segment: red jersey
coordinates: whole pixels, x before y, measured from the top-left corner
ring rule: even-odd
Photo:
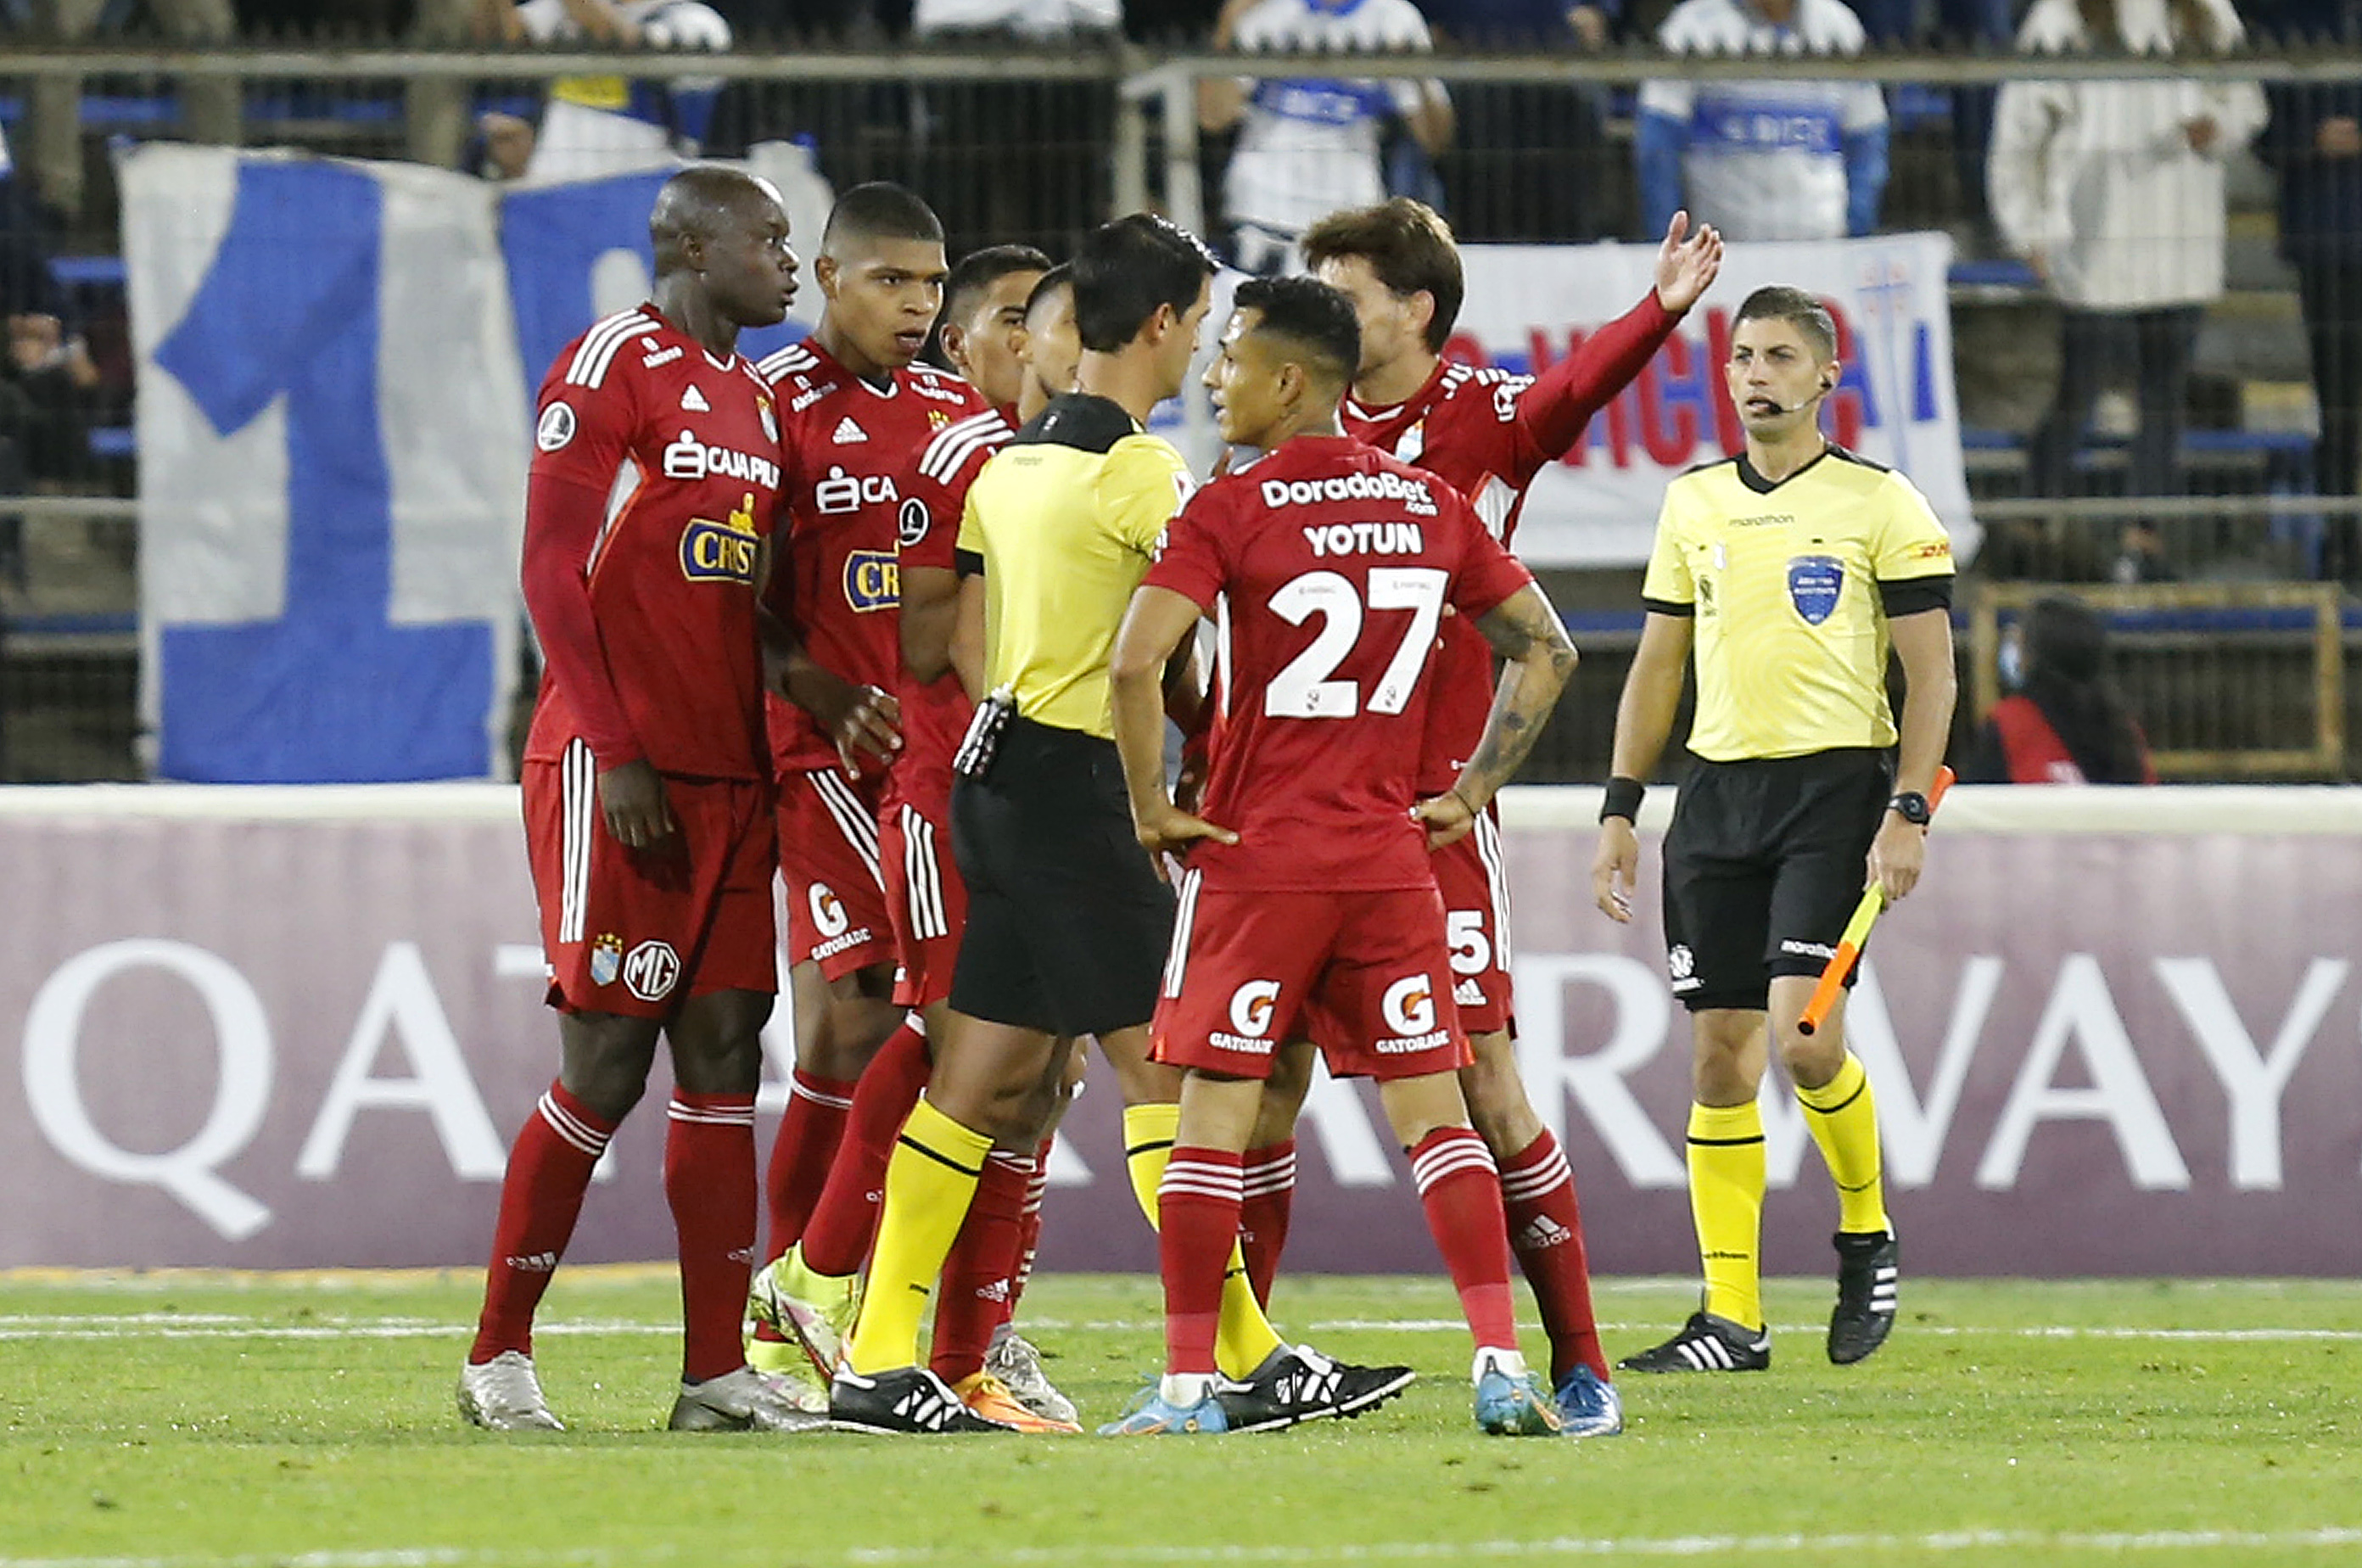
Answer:
[[[987,461],[1016,434],[1013,411],[988,407],[938,432],[900,482],[904,501],[899,515],[898,558],[900,567],[956,570],[955,549],[967,491]],[[906,799],[948,806],[952,760],[972,719],[973,706],[955,670],[923,685],[898,665],[904,749],[894,771],[893,790]]]
[[[758,368],[781,402],[786,471],[781,498],[792,542],[784,574],[774,582],[774,606],[799,629],[812,660],[849,680],[895,690],[900,671],[898,538],[905,501],[899,481],[936,433],[984,407],[981,397],[958,378],[922,365],[896,372],[882,390],[846,370],[815,342],[805,340],[767,358]],[[835,767],[839,756],[832,738],[805,712],[775,697],[769,709],[774,765],[782,772]]]
[[[559,354],[541,386],[524,562],[525,597],[547,658],[524,756],[531,761],[557,761],[572,738],[587,740],[602,769],[643,756],[667,774],[767,779],[756,567],[759,545],[769,535],[781,478],[779,430],[772,392],[742,356],[715,357],[646,304],[599,322]]]
[[[1444,361],[1413,396],[1393,406],[1369,407],[1346,398],[1341,411],[1346,433],[1437,476],[1465,498],[1501,544],[1511,543],[1529,484],[1545,467],[1573,448],[1589,418],[1634,379],[1681,319],[1663,309],[1652,289],[1631,311],[1589,336],[1579,350],[1536,378]],[[1446,695],[1435,703],[1419,792],[1431,796],[1447,790],[1481,732],[1493,681],[1490,650],[1471,624],[1446,625],[1438,678]]]
[[[1297,436],[1251,466],[1206,486],[1174,522],[1144,583],[1176,591],[1215,614],[1217,628],[1216,709],[1203,816],[1240,834],[1238,845],[1198,844],[1189,856],[1208,888],[1352,891],[1433,887],[1434,878],[1422,831],[1409,818],[1430,701],[1441,698],[1431,657],[1446,604],[1472,622],[1533,580],[1447,485],[1349,437]]]

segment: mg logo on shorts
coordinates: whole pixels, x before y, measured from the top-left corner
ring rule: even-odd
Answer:
[[[849,927],[850,920],[838,898],[828,885],[814,883],[809,890],[808,902],[814,926],[823,939],[842,936]]]
[[[1390,986],[1382,998],[1382,1014],[1388,1028],[1400,1036],[1422,1035],[1436,1030],[1437,1017],[1432,981],[1426,973],[1402,977]]]
[[[631,993],[643,1001],[653,1002],[663,999],[674,988],[680,977],[681,963],[676,951],[669,944],[657,940],[648,940],[633,948],[623,961],[623,978]]]
[[[1279,981],[1256,979],[1240,986],[1231,999],[1229,1012],[1231,1025],[1240,1034],[1257,1039],[1264,1037],[1270,1030],[1274,1017],[1275,1001],[1282,988]]]
[[[1843,587],[1844,570],[1841,561],[1829,556],[1799,556],[1789,560],[1787,582],[1792,602],[1802,618],[1809,624],[1818,626],[1827,620],[1838,604]]]

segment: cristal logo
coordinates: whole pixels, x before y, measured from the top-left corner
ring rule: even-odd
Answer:
[[[899,607],[899,560],[891,551],[855,550],[848,553],[844,569],[844,591],[848,606],[858,613]]]
[[[843,934],[849,927],[849,919],[837,897],[827,885],[815,883],[809,890],[808,901],[814,925],[823,938],[833,938]]]
[[[1281,987],[1278,981],[1257,979],[1240,986],[1231,998],[1229,1010],[1231,1025],[1240,1034],[1252,1038],[1263,1038],[1270,1029]]]
[[[1390,986],[1382,998],[1382,1012],[1387,1026],[1398,1035],[1418,1035],[1432,1032],[1438,1023],[1431,980],[1425,973],[1402,977]]]

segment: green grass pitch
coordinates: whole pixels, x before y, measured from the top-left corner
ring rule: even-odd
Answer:
[[[1092,1438],[937,1441],[666,1435],[678,1305],[666,1271],[569,1270],[547,1299],[537,1360],[568,1432],[516,1439],[461,1427],[450,1395],[479,1288],[472,1275],[0,1276],[0,1568],[524,1568],[678,1563],[702,1568],[929,1568],[972,1564],[1520,1563],[1561,1561],[1975,1565],[2350,1563],[2362,1561],[2362,1286],[2344,1282],[2035,1283],[1905,1281],[1904,1317],[1888,1348],[1860,1367],[1831,1368],[1819,1349],[1828,1284],[1777,1281],[1769,1295],[1776,1356],[1768,1375],[1624,1379],[1628,1432],[1592,1441],[1484,1440],[1469,1423],[1466,1342],[1447,1287],[1433,1280],[1284,1279],[1277,1306],[1283,1327],[1347,1358],[1412,1362],[1421,1378],[1406,1397],[1362,1419],[1262,1437],[1118,1442]],[[1045,1277],[1025,1309],[1061,1383],[1097,1421],[1116,1414],[1158,1358],[1157,1285],[1145,1277]],[[1611,1355],[1654,1342],[1690,1309],[1691,1286],[1669,1281],[1602,1281],[1599,1300]]]

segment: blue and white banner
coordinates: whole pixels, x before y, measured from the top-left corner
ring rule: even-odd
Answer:
[[[1823,426],[1834,440],[1910,476],[1953,534],[1958,554],[1970,555],[1979,536],[1970,514],[1959,439],[1947,282],[1951,242],[1942,234],[1909,234],[1849,241],[1730,244],[1717,282],[1636,381],[1595,418],[1574,453],[1546,469],[1532,487],[1516,542],[1521,557],[1538,565],[1632,565],[1645,561],[1666,481],[1689,467],[1738,450],[1744,439],[1722,381],[1733,315],[1751,290],[1776,282],[1805,288],[1827,303],[1838,326],[1842,380],[1823,411]],[[1656,246],[1604,244],[1582,248],[1481,245],[1465,248],[1466,300],[1448,357],[1477,364],[1536,370],[1566,357],[1588,332],[1623,314],[1651,287]]]
[[[671,165],[610,179],[504,190],[468,176],[410,165],[158,144],[127,154],[121,175],[132,325],[140,364],[143,708],[161,778],[203,782],[392,781],[494,777],[502,772],[523,618],[516,587],[533,385],[560,348],[594,320],[649,297],[653,263],[647,216]],[[745,164],[782,192],[800,250],[815,250],[831,194],[800,146],[762,144]],[[820,309],[820,290],[808,284],[796,319],[741,341],[757,356],[802,336]]]
[[[209,782],[300,782],[481,778],[498,773],[518,660],[515,574],[524,480],[526,406],[496,234],[496,193],[477,180],[426,168],[160,145],[132,151],[121,166],[132,322],[140,365],[143,701],[161,778]]]

